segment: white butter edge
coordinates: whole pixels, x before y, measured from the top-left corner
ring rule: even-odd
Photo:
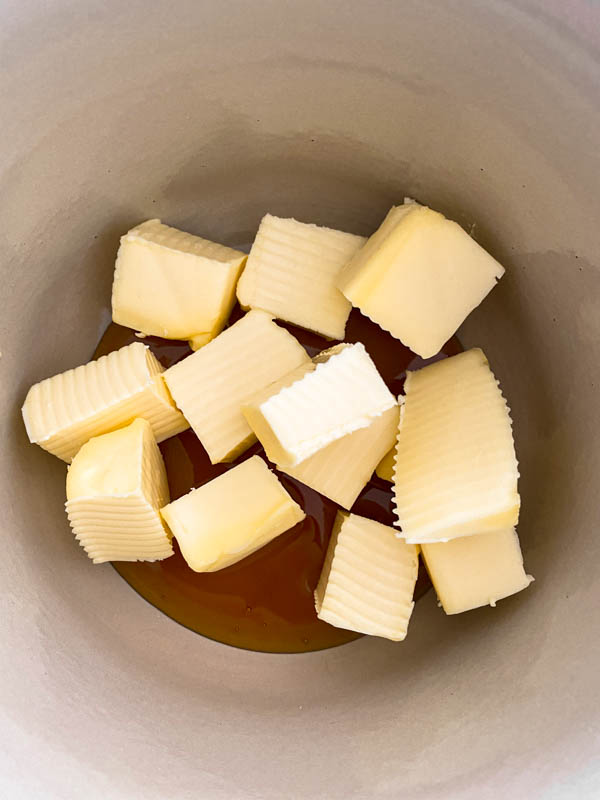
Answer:
[[[368,426],[374,418],[396,405],[396,400],[383,381],[362,343],[338,345],[318,355],[313,361],[314,367],[288,386],[275,385],[270,396],[265,397],[269,390],[244,405],[242,410],[247,420],[262,444],[270,460],[284,467],[295,466],[332,442],[354,431]]]
[[[253,309],[201,349],[170,368],[164,374],[166,383],[178,407],[182,410],[207,452],[212,463],[234,459],[255,441],[255,436],[241,412],[242,405],[264,387],[301,365],[310,362],[309,356],[297,340],[287,331],[276,324],[271,314]]]
[[[398,424],[398,408],[392,407],[371,421],[369,425],[334,441],[294,467],[284,467],[277,464],[278,469],[332,500],[345,509],[350,509],[369,480],[374,468],[396,437]]]

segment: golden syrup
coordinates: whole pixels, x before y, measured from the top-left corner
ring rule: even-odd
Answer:
[[[196,573],[187,566],[174,542],[175,555],[160,562],[115,562],[114,567],[139,594],[170,617],[196,632],[221,642],[248,649],[267,652],[303,652],[332,647],[359,638],[360,634],[334,627],[318,619],[314,607],[313,592],[318,580],[338,505],[283,473],[278,473],[281,482],[306,513],[306,519],[242,561],[215,573]],[[440,355],[425,362],[355,309],[348,320],[345,342],[362,341],[394,395],[401,394],[406,371],[462,350],[455,337],[447,343]],[[172,500],[207,482],[251,455],[263,452],[259,444],[255,445],[232,464],[212,465],[198,438],[190,429],[160,444],[166,466]],[[388,525],[393,525],[391,485],[374,475],[354,504],[352,511]],[[190,354],[188,344],[147,336],[144,341],[166,368]],[[97,357],[137,340],[132,330],[111,323],[95,352]],[[313,355],[335,343],[317,335],[281,322]],[[421,564],[415,595],[416,600],[431,587],[428,577]],[[236,307],[230,323],[242,315]]]

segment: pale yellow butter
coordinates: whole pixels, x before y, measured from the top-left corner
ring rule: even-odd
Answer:
[[[237,281],[246,261],[246,254],[162,224],[157,218],[140,224],[122,237],[115,268],[112,296],[113,321],[144,333],[171,339],[190,339],[193,348],[197,349],[218,334],[225,324],[234,303]]]
[[[393,445],[383,457],[377,465],[375,471],[376,475],[383,480],[393,483],[394,479],[395,462],[396,454],[396,444],[398,431],[398,427],[394,439]],[[404,402],[404,396],[400,396],[398,399],[399,407],[399,413],[397,418],[399,422]],[[415,202],[413,201],[405,198],[405,202]]]
[[[267,214],[262,220],[237,289],[238,300],[244,308],[259,308],[269,312],[278,318],[319,333],[328,338],[343,339],[347,319],[352,306],[336,286],[336,281],[342,268],[366,241],[363,237],[290,219],[286,219]]]
[[[533,578],[525,573],[518,536],[513,527],[499,531],[455,539],[446,543],[423,544],[421,548],[425,563],[442,607],[447,614],[456,614],[486,605],[494,606],[497,601],[523,590],[532,582]]]
[[[315,593],[315,604],[318,617],[335,626],[400,642],[406,637],[408,625],[414,605],[413,597],[418,571],[418,547],[401,541],[396,536],[393,528],[357,515],[338,512],[321,575]]]
[[[255,436],[241,412],[242,405],[257,392],[287,373],[310,360],[305,350],[291,334],[276,324],[270,314],[254,309],[197,352],[167,370],[163,375],[176,403],[186,416],[213,463],[234,459],[255,441]]]
[[[96,563],[112,560],[127,561],[163,559],[173,554],[171,539],[161,519],[160,510],[170,499],[164,464],[149,423],[143,419],[137,419],[126,427],[91,439],[81,447],[69,468],[67,478],[67,514],[75,536],[90,558]]]
[[[92,437],[114,430],[127,424],[139,416],[149,421],[157,441],[162,441],[190,427],[185,418],[175,406],[163,381],[163,368],[148,348],[139,341],[129,345],[84,365],[59,374],[35,384],[29,391],[22,409],[23,418],[30,441],[37,444],[65,461],[70,462],[81,446]]]
[[[377,476],[386,481],[390,482],[394,482],[394,473],[396,449],[395,444],[394,445],[381,460],[377,466],[375,471]]]
[[[260,457],[253,456],[220,476],[185,495],[162,509],[162,515],[177,540],[183,556],[190,567],[197,572],[212,572],[233,564],[249,555],[305,518],[304,511],[293,500]]]
[[[397,435],[399,411],[397,407],[392,407],[377,417],[367,426],[334,441],[294,467],[284,467],[277,465],[279,470],[293,477],[332,500],[344,508],[350,509],[370,478],[382,455],[395,440]]]
[[[367,426],[385,411],[396,406],[396,400],[383,381],[362,343],[352,344],[341,344],[322,352],[313,359],[313,364],[302,368],[297,379],[290,385],[272,384],[243,406],[243,413],[263,446],[270,460],[284,468],[297,465],[337,439]]]
[[[415,372],[408,372],[405,384],[405,402],[402,409],[397,447],[394,491],[397,517],[405,540],[418,543],[441,541],[514,527],[518,519],[520,503],[517,487],[518,471],[509,409],[483,352],[477,348],[435,363]]]
[[[381,226],[369,239],[339,275],[338,286],[351,303],[423,358],[434,356],[456,331],[468,315],[492,289],[504,272],[504,268],[467,234],[458,224],[447,219],[439,213],[413,202],[391,209]]]

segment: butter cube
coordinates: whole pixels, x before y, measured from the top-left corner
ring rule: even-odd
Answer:
[[[198,348],[213,338],[222,330],[234,304],[236,284],[246,260],[246,254],[162,224],[157,218],[138,225],[122,237],[116,262],[112,295],[113,321],[144,333],[171,339],[191,339],[193,347]]]
[[[343,339],[347,319],[352,306],[335,285],[342,268],[366,241],[363,237],[289,219],[280,218],[267,214],[262,220],[237,289],[238,299],[243,308],[258,308],[270,312],[278,318],[334,339]]]
[[[495,606],[497,601],[525,589],[534,579],[525,573],[518,536],[513,527],[499,531],[455,539],[446,543],[423,544],[421,548],[424,560],[438,597],[446,614],[456,614],[486,605]]]
[[[320,353],[310,365],[303,366],[303,374],[289,386],[289,378],[284,378],[284,384],[274,383],[243,406],[243,413],[263,446],[270,460],[284,468],[295,466],[332,442],[357,430],[369,426],[374,419],[397,404],[362,344],[341,344]]]
[[[496,284],[505,270],[456,223],[446,219],[442,214],[413,202],[391,209],[383,223],[339,275],[338,286],[347,298],[366,315],[423,358],[434,356]]]
[[[278,469],[296,479],[345,508],[350,509],[370,478],[382,455],[396,439],[397,434],[399,411],[396,406],[385,411],[367,426],[334,441],[294,467],[284,467],[277,465]]]
[[[163,368],[148,347],[139,342],[135,342],[98,359],[44,380],[31,387],[21,411],[30,441],[69,463],[81,446],[91,438],[124,426],[137,417],[148,419],[158,443],[188,428],[188,422],[175,406],[163,381]]]
[[[177,405],[183,411],[208,454],[212,463],[233,460],[256,440],[241,411],[242,405],[258,391],[302,364],[311,362],[305,350],[291,334],[276,324],[270,314],[254,309],[200,350],[167,370],[164,374],[165,380]]]
[[[177,540],[183,556],[190,567],[197,572],[213,572],[240,561],[304,519],[304,511],[293,500],[260,457],[254,456],[163,508],[162,515]]]
[[[405,385],[405,403],[401,409],[394,488],[396,511],[402,535],[407,541],[420,543],[442,541],[514,527],[518,519],[520,503],[517,487],[518,470],[508,406],[483,352],[476,348],[407,374]]]
[[[334,626],[398,641],[406,637],[408,625],[414,605],[413,597],[418,571],[418,547],[403,542],[396,537],[393,528],[357,515],[338,512],[321,575],[315,593],[315,604],[318,617]]]
[[[165,467],[149,423],[143,419],[137,419],[126,427],[91,439],[81,447],[68,470],[66,511],[75,536],[94,563],[102,563],[109,560],[128,561],[153,561],[166,558],[173,554],[171,539],[162,522],[159,509],[169,501],[169,492]]]

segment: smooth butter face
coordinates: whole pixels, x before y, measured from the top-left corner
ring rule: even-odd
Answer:
[[[184,496],[162,509],[162,515],[177,540],[182,553],[189,566],[197,572],[212,572],[233,564],[247,556],[305,518],[303,510],[292,499],[261,458],[253,456],[215,479]]]
[[[290,385],[283,386],[276,384],[243,406],[243,413],[263,446],[270,460],[284,468],[295,466],[336,440],[368,425],[385,411],[397,405],[363,345],[359,343],[338,345],[318,355],[313,361],[313,366],[301,377]]]
[[[149,423],[143,419],[137,419],[126,427],[91,439],[80,449],[69,468],[67,479],[67,497],[66,510],[75,536],[90,558],[97,564],[112,560],[130,561],[163,559],[173,554],[170,537],[162,522],[159,509],[169,501],[169,493],[165,467]]]
[[[212,339],[223,327],[233,306],[237,281],[246,260],[246,254],[163,225],[159,220],[150,220],[133,229],[122,237],[116,263],[112,296],[113,321],[144,333],[171,339],[192,339],[196,347]]]
[[[380,227],[342,272],[337,284],[347,298],[365,314],[423,358],[434,356],[457,330],[467,316],[485,298],[505,270],[458,225],[429,208],[411,203],[391,209]]]
[[[79,451],[68,470],[66,488],[67,500],[99,496],[114,496],[131,494],[141,489],[141,466],[143,458],[144,442],[143,433],[150,426],[145,420],[137,419],[129,425],[110,433],[91,438]],[[154,439],[150,428],[150,437]]]
[[[367,426],[334,441],[294,467],[276,466],[279,470],[291,476],[345,508],[350,509],[370,478],[383,453],[395,442],[397,434],[399,411],[397,407],[392,407],[377,417]]]
[[[208,453],[212,463],[232,460],[256,440],[241,411],[242,405],[260,390],[301,365],[311,362],[305,350],[293,336],[274,322],[270,314],[256,310],[250,312],[200,350],[167,370],[163,375],[176,404],[183,412]]]
[[[518,469],[508,407],[483,352],[477,348],[435,363],[415,372],[408,372],[405,384],[405,401],[401,415],[397,448],[394,493],[398,522],[407,541],[420,543],[446,540],[514,527],[518,519],[520,503],[517,487]]]
[[[504,530],[456,539],[446,543],[423,544],[421,548],[426,566],[441,604],[447,614],[456,614],[486,605],[495,605],[497,601],[516,593],[527,587],[534,579],[525,573],[518,537],[513,527]]]
[[[318,617],[332,625],[401,642],[405,637],[414,605],[413,597],[418,571],[418,547],[403,542],[396,537],[394,529],[357,515],[338,512],[323,568],[315,594],[315,604]]]
[[[185,430],[189,426],[185,418],[175,406],[163,381],[163,368],[147,347],[138,341],[87,364],[59,374],[32,386],[23,405],[22,412],[29,439],[63,460],[70,462],[81,446],[91,438],[124,426],[137,417],[148,420],[158,442]]]
[[[283,219],[267,214],[262,220],[237,290],[238,299],[243,308],[260,308],[281,319],[333,339],[343,339],[347,319],[352,306],[335,285],[340,271],[366,241],[363,237],[289,219]]]

